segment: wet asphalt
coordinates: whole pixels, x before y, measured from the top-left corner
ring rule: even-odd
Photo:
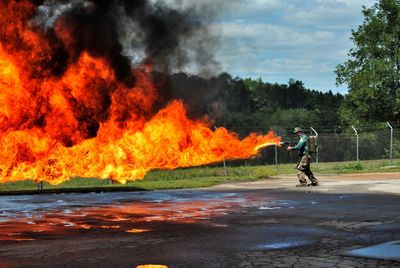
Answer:
[[[400,239],[400,195],[395,193],[369,191],[365,185],[371,186],[371,181],[358,181],[353,184],[330,184],[329,190],[309,188],[279,187],[291,180],[274,180],[273,187],[224,187],[217,187],[205,190],[192,190],[141,192],[35,195],[31,196],[0,196],[1,209],[0,216],[0,267],[135,267],[141,264],[162,264],[171,267],[400,267],[400,261],[375,258],[349,256],[349,250],[355,249]]]

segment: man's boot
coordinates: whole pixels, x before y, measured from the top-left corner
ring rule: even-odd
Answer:
[[[306,175],[304,171],[299,169],[298,170],[297,175],[299,180],[299,184],[296,185],[296,187],[305,187],[309,186],[307,184]]]
[[[311,186],[319,186],[318,180],[316,179],[312,173],[311,174],[310,178],[311,182]]]

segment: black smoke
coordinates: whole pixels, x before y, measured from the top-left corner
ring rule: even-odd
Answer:
[[[124,127],[126,121],[136,118],[148,119],[174,99],[182,99],[186,103],[190,116],[198,118],[208,113],[218,91],[215,82],[210,83],[195,76],[173,74],[188,67],[201,72],[215,73],[216,64],[213,56],[214,48],[218,41],[209,30],[217,8],[214,3],[198,3],[193,0],[113,0],[106,1],[93,0],[15,0],[11,1],[0,1],[0,44],[9,53],[21,56],[20,67],[28,81],[32,81],[26,88],[26,95],[32,98],[31,110],[17,122],[9,126],[18,129],[40,128],[45,131],[50,127],[58,128],[53,137],[66,146],[72,146],[84,139],[96,137],[101,123],[107,121],[112,114],[118,126]],[[53,121],[48,120],[57,110],[41,83],[62,77],[71,65],[77,62],[83,53],[106,60],[114,71],[118,81],[107,81],[103,78],[82,80],[80,86],[86,91],[84,95],[90,97],[82,99],[73,94],[68,85],[64,85],[60,92],[71,109],[75,120],[53,125]],[[125,96],[118,95],[117,102],[113,97],[119,83],[124,83],[131,90],[135,90],[136,79],[134,69],[141,68],[144,64],[150,64],[153,68],[152,79],[158,91],[159,98],[150,111],[140,103],[125,102]],[[25,33],[35,31],[34,38],[26,38]],[[115,102],[117,107],[114,111],[109,110]]]
[[[105,58],[115,71],[118,80],[125,82],[129,87],[135,83],[131,70],[135,65],[150,62],[156,70],[167,74],[173,70],[181,69],[188,65],[196,65],[201,68],[205,66],[210,68],[215,62],[210,48],[214,45],[209,37],[207,27],[210,21],[212,9],[187,6],[183,8],[178,4],[182,1],[171,2],[140,0],[113,0],[107,1],[93,0],[89,1],[81,0],[72,0],[68,1],[31,1],[39,7],[34,19],[37,27],[44,30],[54,47],[52,62],[47,62],[47,66],[53,69],[54,75],[61,75],[68,63],[75,62],[84,50],[93,56]]]

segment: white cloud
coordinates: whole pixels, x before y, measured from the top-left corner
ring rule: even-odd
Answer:
[[[226,9],[224,11],[228,14],[234,14],[239,17],[253,16],[254,14],[258,14],[262,13],[267,14],[274,11],[280,10],[285,7],[284,1],[278,0],[235,0],[231,1],[226,1],[225,4]]]
[[[345,88],[336,88],[334,70],[337,65],[347,60],[347,52],[352,46],[350,39],[351,29],[355,29],[363,20],[361,12],[362,6],[371,6],[378,0],[213,0],[151,0],[155,2],[163,2],[176,8],[184,8],[193,7],[197,9],[211,10],[217,14],[215,22],[209,26],[210,32],[221,40],[216,58],[221,64],[222,70],[230,73],[234,76],[247,77],[260,77],[270,82],[286,83],[289,78],[299,79],[305,83],[306,87],[323,90],[330,90],[345,91]]]
[[[304,57],[317,60],[323,53],[327,57],[333,54],[337,55],[336,50],[341,48],[336,41],[342,37],[334,32],[325,31],[305,32],[300,32],[285,26],[266,24],[252,24],[231,23],[215,26],[223,35],[221,46],[218,55],[224,62],[228,56],[232,62],[244,58],[252,58],[257,61],[261,61],[275,55],[279,55],[282,57]]]
[[[307,26],[316,28],[320,28],[336,30],[341,30],[350,24],[361,23],[361,5],[371,5],[370,1],[364,1],[354,0],[350,1],[344,0],[315,0],[313,1],[307,1],[312,4],[303,6],[303,8],[299,8],[295,5],[292,4],[287,7],[288,11],[283,14],[283,21],[289,24],[293,24],[294,21],[297,26]]]
[[[334,70],[337,65],[347,60],[347,52],[352,46],[350,39],[351,29],[357,27],[363,20],[361,12],[362,5],[370,6],[376,1],[346,0],[285,0],[279,1],[253,0],[235,1],[230,6],[235,12],[225,11],[220,20],[209,27],[213,30],[222,33],[222,40],[220,49],[217,54],[217,58],[222,64],[224,71],[243,77],[261,77],[270,82],[286,83],[290,77],[304,81],[307,87],[323,90],[333,90],[342,91],[346,88],[336,88]]]

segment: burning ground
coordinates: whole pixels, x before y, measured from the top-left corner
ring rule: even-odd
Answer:
[[[0,178],[1,182],[29,179],[57,184],[74,176],[110,178],[123,183],[127,180],[142,179],[150,169],[161,168],[168,169],[198,165],[234,158],[246,158],[256,153],[259,147],[280,142],[272,133],[261,135],[252,134],[241,141],[236,134],[223,128],[211,129],[207,120],[187,116],[185,103],[165,88],[170,72],[187,64],[196,65],[201,69],[211,68],[214,62],[205,42],[199,42],[207,36],[206,23],[210,16],[204,13],[205,9],[194,7],[180,8],[153,1],[0,1]],[[190,87],[185,94],[190,94]]]

